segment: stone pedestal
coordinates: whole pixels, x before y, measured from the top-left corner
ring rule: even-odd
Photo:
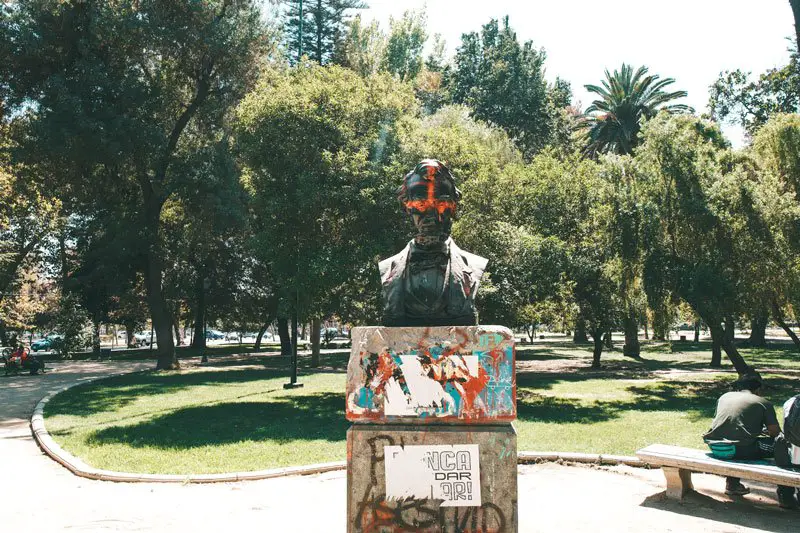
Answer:
[[[517,532],[517,447],[516,434],[511,424],[466,426],[417,426],[402,424],[357,424],[349,429],[347,436],[348,462],[348,533],[395,533],[412,531],[421,533],[494,532]],[[387,483],[387,473],[394,478]]]
[[[509,422],[516,417],[515,355],[513,337],[509,329],[498,326],[394,328],[380,327],[354,328],[347,384],[347,418],[354,423],[348,432],[348,532],[396,533],[517,532],[517,447],[515,430]]]

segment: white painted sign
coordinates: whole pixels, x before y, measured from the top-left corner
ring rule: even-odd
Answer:
[[[428,445],[384,446],[386,490],[386,500],[427,499],[443,500],[441,507],[482,506],[481,495],[479,459],[479,445],[474,444],[466,445]]]

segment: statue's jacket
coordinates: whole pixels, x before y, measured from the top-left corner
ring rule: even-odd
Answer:
[[[399,253],[379,262],[379,266],[384,300],[383,326],[431,326],[454,325],[477,325],[477,313],[474,301],[482,275],[488,263],[487,259],[465,251],[459,248],[452,240],[448,238],[449,258],[447,286],[444,295],[446,303],[442,311],[437,311],[427,315],[410,314],[406,306],[408,266],[413,240]]]

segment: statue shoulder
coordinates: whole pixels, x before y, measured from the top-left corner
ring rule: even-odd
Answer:
[[[478,278],[480,278],[488,265],[488,259],[466,251],[456,246],[454,251],[458,253],[465,264],[476,273]]]
[[[397,254],[388,258],[379,261],[378,265],[382,284],[385,284],[391,281],[398,273],[402,273],[405,267],[406,258],[408,253],[409,246],[407,246]]]

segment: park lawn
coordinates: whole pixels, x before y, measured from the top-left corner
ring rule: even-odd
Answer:
[[[45,411],[47,428],[61,446],[94,467],[119,471],[180,474],[234,472],[340,460],[345,459],[344,372],[346,353],[324,354],[321,372],[304,368],[299,379],[305,387],[285,391],[286,359],[278,357],[249,357],[237,360],[222,359],[209,366],[175,373],[149,372],[112,378],[72,389],[51,399]],[[701,434],[709,427],[717,397],[726,390],[735,376],[728,367],[725,372],[709,372],[705,367],[711,354],[705,349],[675,351],[656,345],[646,347],[643,361],[628,360],[615,351],[604,356],[605,368],[599,372],[584,368],[590,354],[587,347],[576,347],[567,342],[547,341],[519,349],[517,447],[530,451],[566,451],[630,455],[639,448],[655,442],[702,448]],[[766,394],[778,408],[784,399],[797,392],[797,356],[781,349],[744,351],[746,359],[758,364],[769,384]]]

